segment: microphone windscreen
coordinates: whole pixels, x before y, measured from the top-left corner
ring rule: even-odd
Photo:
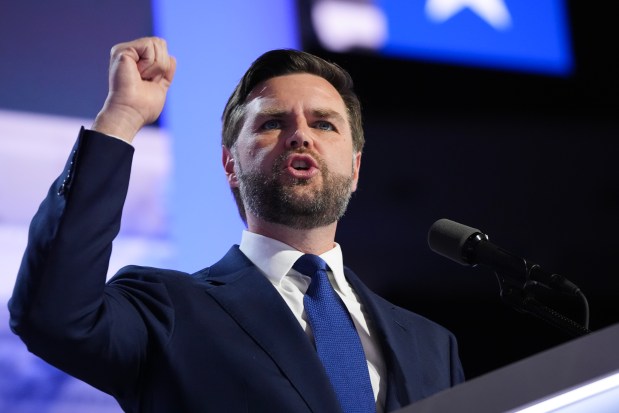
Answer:
[[[436,221],[430,228],[428,234],[428,243],[431,250],[462,265],[471,265],[463,258],[463,248],[466,241],[473,235],[482,231],[444,218]]]

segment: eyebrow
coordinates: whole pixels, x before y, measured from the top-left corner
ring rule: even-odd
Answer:
[[[312,109],[311,112],[312,116],[322,119],[333,119],[337,120],[341,122],[345,122],[346,120],[340,113],[334,110],[325,108]],[[266,108],[258,112],[257,115],[259,117],[274,117],[281,118],[287,115],[289,111],[275,107],[271,108]]]
[[[334,110],[330,109],[316,109],[312,111],[312,114],[316,117],[324,119],[335,119],[342,122],[346,122],[346,119],[338,112]]]

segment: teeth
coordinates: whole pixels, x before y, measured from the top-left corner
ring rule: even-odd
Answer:
[[[292,167],[295,169],[301,169],[305,170],[310,168],[309,167],[307,163],[303,160],[294,160],[292,163]]]

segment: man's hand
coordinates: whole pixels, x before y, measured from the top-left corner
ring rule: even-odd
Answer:
[[[92,129],[131,142],[137,133],[142,127],[155,121],[160,115],[164,105],[167,92],[172,81],[176,67],[176,59],[168,54],[166,42],[160,38],[150,37],[119,44],[112,48],[109,73],[109,92],[103,107],[93,124]]]

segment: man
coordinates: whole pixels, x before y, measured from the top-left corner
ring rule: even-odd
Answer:
[[[352,90],[352,81],[344,70],[307,53],[283,50],[268,52],[253,63],[230,98],[223,115],[223,167],[247,227],[240,246],[235,246],[217,263],[192,275],[169,270],[131,266],[123,268],[106,286],[105,278],[113,240],[117,233],[128,184],[133,149],[129,144],[139,130],[159,117],[177,64],[161,38],[142,38],[112,48],[109,94],[91,129],[81,131],[64,173],[55,181],[32,222],[28,244],[11,301],[11,326],[32,352],[65,371],[114,396],[126,412],[290,412],[391,411],[463,381],[455,338],[439,325],[389,303],[372,293],[342,262],[341,248],[334,241],[337,223],[358,183],[363,139],[359,103]],[[340,327],[322,327],[341,312],[352,333],[341,339],[333,335],[325,348],[323,335],[339,334]],[[317,288],[330,296],[329,310],[323,310],[314,294]],[[355,365],[353,345],[361,352],[362,368],[349,376]],[[322,267],[315,270],[298,264],[308,258]],[[362,408],[348,406],[363,398],[371,401]],[[340,353],[334,358],[324,352],[324,348]],[[316,310],[325,320],[316,322]]]

